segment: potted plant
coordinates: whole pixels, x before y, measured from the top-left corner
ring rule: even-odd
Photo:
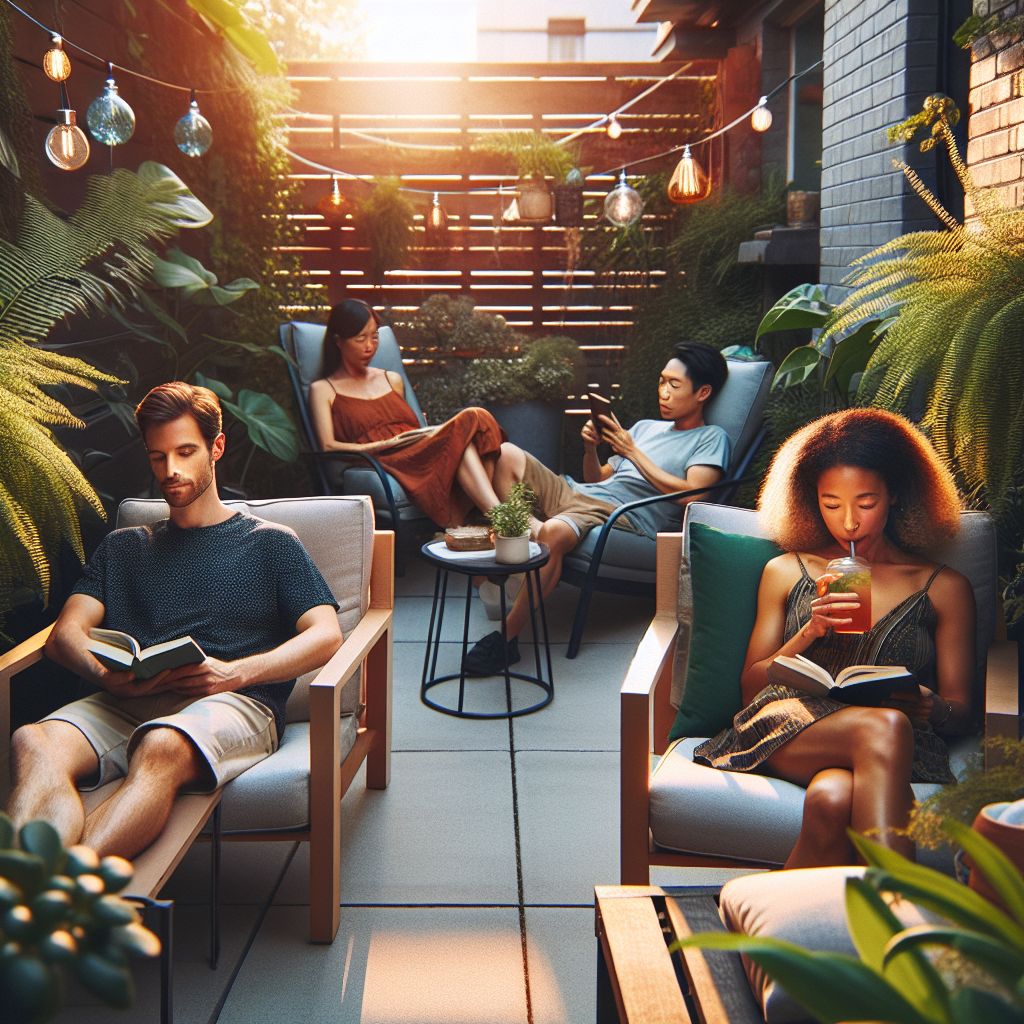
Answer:
[[[400,268],[407,259],[412,245],[414,213],[413,206],[402,191],[399,179],[395,177],[376,178],[371,193],[357,204],[355,218],[357,227],[370,248],[370,277],[376,286],[382,285],[387,271]]]
[[[530,520],[535,497],[532,491],[521,481],[512,486],[508,498],[485,512],[495,532],[495,561],[507,564],[517,564],[529,560]]]
[[[134,998],[132,975],[127,964],[127,956],[158,956],[161,946],[159,939],[142,925],[136,908],[118,895],[129,883],[133,872],[131,863],[117,856],[100,857],[85,845],[64,849],[58,833],[46,820],[29,821],[17,833],[11,820],[0,812],[0,991],[3,995],[4,1020],[16,1024],[33,1024],[50,1019],[62,1005],[65,975],[70,975],[111,1007],[127,1009]]]
[[[549,222],[552,216],[552,198],[546,181],[549,177],[558,183],[565,183],[574,166],[574,157],[571,151],[540,132],[533,130],[496,132],[482,136],[475,144],[475,149],[511,158],[519,178],[517,199],[518,219],[525,222]]]

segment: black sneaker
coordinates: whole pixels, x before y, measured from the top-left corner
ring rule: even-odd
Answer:
[[[506,646],[499,631],[493,631],[481,639],[468,651],[463,660],[463,670],[467,675],[484,677],[503,674],[506,663]],[[520,656],[517,638],[513,637],[507,643],[507,664],[510,666],[520,661]]]

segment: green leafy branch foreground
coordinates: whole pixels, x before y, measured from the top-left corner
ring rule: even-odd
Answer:
[[[760,966],[812,1015],[822,1022],[882,1021],[897,1024],[1004,1024],[1024,1021],[1024,879],[1010,860],[993,844],[961,822],[949,821],[944,825],[948,836],[961,846],[998,895],[1007,911],[998,908],[979,894],[942,873],[917,864],[887,848],[851,832],[851,838],[869,866],[863,878],[849,878],[846,884],[846,916],[850,935],[859,957],[810,951],[782,940],[731,933],[699,934],[674,944],[673,949],[691,947],[741,952]],[[945,922],[904,928],[880,894],[893,893],[943,918]],[[937,948],[954,952],[961,963],[973,969],[965,979],[963,970],[951,974],[935,965],[924,951]]]

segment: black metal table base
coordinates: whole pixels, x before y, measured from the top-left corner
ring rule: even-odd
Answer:
[[[476,568],[470,563],[447,563],[425,551],[428,558],[437,568],[428,634],[421,681],[421,702],[439,712],[457,717],[477,719],[508,719],[534,713],[550,704],[554,695],[553,675],[548,630],[541,588],[540,567],[547,562],[546,553],[518,567]],[[470,711],[465,709],[466,683],[468,677],[462,667],[468,650],[470,611],[473,598],[473,575],[485,575],[500,588],[501,634],[507,650],[507,600],[505,588],[509,576],[523,571],[527,591],[534,650],[534,673],[511,671],[507,659],[502,673],[505,684],[505,709],[497,711]],[[460,664],[460,671],[436,675],[450,570],[466,575],[466,592]],[[512,708],[512,680],[538,687],[542,694],[539,700],[525,707]],[[432,688],[458,679],[458,700],[456,708],[432,700],[428,693]]]

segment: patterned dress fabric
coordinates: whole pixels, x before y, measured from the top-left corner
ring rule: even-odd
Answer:
[[[827,669],[833,676],[847,666],[857,664],[881,664],[904,665],[916,674],[919,684],[935,689],[935,611],[927,592],[943,565],[934,571],[924,587],[904,599],[863,634],[828,634],[812,643],[803,655]],[[750,704],[735,715],[732,726],[694,748],[695,762],[730,771],[756,771],[774,752],[807,727],[848,705],[827,698],[808,695],[799,690],[773,683],[761,690]],[[915,744],[912,777],[913,782],[954,783],[945,742],[926,724],[914,723]],[[787,642],[811,617],[810,603],[816,596],[816,586],[798,555],[802,574],[787,597],[784,637]]]
[[[461,525],[473,505],[456,481],[456,474],[465,452],[472,444],[483,458],[497,455],[505,435],[493,416],[482,408],[468,408],[461,411],[437,428],[435,432],[398,449],[374,452],[374,456],[400,483],[413,502],[439,526]],[[334,437],[340,442],[361,443],[388,440],[405,431],[419,428],[420,424],[414,412],[401,396],[392,390],[377,398],[364,399],[336,393],[331,406]]]

